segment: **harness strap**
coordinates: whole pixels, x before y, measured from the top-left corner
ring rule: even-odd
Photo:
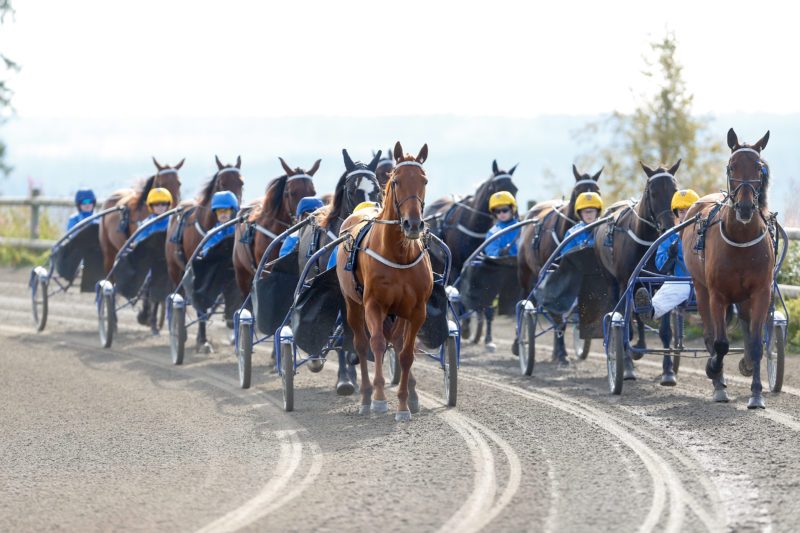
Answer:
[[[425,254],[425,250],[422,250],[420,254],[413,262],[406,264],[402,264],[396,263],[385,258],[373,250],[369,248],[365,248],[364,252],[369,256],[381,263],[392,268],[399,269],[406,269],[411,268],[415,266],[424,258]]]
[[[481,233],[470,230],[461,224],[460,223],[456,225],[456,229],[469,236],[473,238],[480,239],[485,239],[487,233]]]
[[[206,237],[207,233],[202,227],[196,217],[195,219],[194,226],[197,232],[200,234],[201,238]]]
[[[557,215],[574,224],[577,224],[578,222],[561,212],[560,209],[565,205],[562,203],[552,210],[554,211]]]
[[[268,237],[274,240],[279,236],[259,224],[253,224],[254,229],[259,232]]]
[[[643,246],[649,247],[656,241],[646,241],[640,238],[629,228],[628,228],[626,232],[629,237],[637,243]]]
[[[714,220],[724,204],[723,202],[716,203],[709,213],[708,217],[699,220],[697,227],[698,239],[695,245],[694,250],[698,253],[702,253],[705,248],[705,241],[707,229],[715,223]]]
[[[561,244],[561,240],[558,237],[555,231],[556,230],[551,230],[551,236],[557,246]]]
[[[719,224],[720,235],[725,243],[731,246],[739,248],[747,248],[755,245],[762,241],[766,236],[768,234],[768,230],[765,230],[761,235],[754,239],[750,241],[744,243],[740,243],[733,241],[725,235],[722,223]]]

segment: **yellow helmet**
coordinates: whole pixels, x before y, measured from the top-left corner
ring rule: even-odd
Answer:
[[[354,208],[353,212],[356,212],[362,209],[376,208],[380,208],[380,204],[377,202],[369,201],[365,201],[360,203]]]
[[[149,209],[152,211],[151,206],[155,204],[164,203],[171,205],[173,200],[171,193],[167,189],[163,188],[154,188],[149,191],[147,196],[146,203]]]
[[[500,191],[491,195],[489,202],[489,210],[491,211],[500,206],[507,205],[511,206],[516,211],[517,205],[514,195],[507,191]]]
[[[575,207],[576,216],[582,209],[591,208],[595,208],[599,211],[602,211],[604,205],[602,199],[598,193],[594,192],[584,192],[577,196]]]
[[[699,200],[699,196],[693,189],[686,189],[675,192],[671,201],[671,210],[687,209],[695,202]]]

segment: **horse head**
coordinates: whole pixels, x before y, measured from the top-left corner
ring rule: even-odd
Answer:
[[[736,133],[732,128],[728,131],[727,141],[731,154],[726,170],[729,201],[733,206],[737,221],[746,224],[751,221],[756,208],[766,208],[766,194],[769,183],[769,167],[761,158],[761,153],[768,143],[770,133],[768,130],[765,135],[753,145],[739,143]]]
[[[677,189],[677,182],[675,178],[675,174],[681,163],[680,158],[673,166],[668,169],[662,166],[653,169],[641,162],[640,163],[645,173],[647,180],[642,199],[646,219],[650,221],[659,233],[675,225],[675,217],[671,207],[672,198]]]
[[[345,171],[343,175],[344,201],[343,210],[350,214],[359,203],[367,201],[380,202],[383,196],[381,188],[376,176],[376,170],[381,154],[380,150],[375,154],[369,164],[365,164],[359,161],[353,162],[346,149],[342,149],[345,166]]]
[[[287,210],[291,217],[293,217],[298,204],[302,198],[317,195],[312,178],[319,168],[321,160],[317,160],[308,171],[298,167],[293,169],[280,157],[278,157],[286,174],[286,179],[282,197],[283,207]]]
[[[507,171],[499,169],[496,159],[492,165],[492,175],[479,186],[475,194],[473,207],[489,214],[488,202],[492,194],[502,191],[507,191],[516,197],[518,190],[517,186],[513,183],[513,174],[518,166],[516,164]]]
[[[210,184],[210,195],[206,195],[209,199],[215,192],[224,191],[228,191],[233,192],[241,203],[243,185],[244,181],[241,172],[241,157],[237,156],[236,164],[232,165],[224,165],[216,155],[215,159],[218,169]]]
[[[152,181],[151,188],[166,188],[172,196],[173,200],[172,208],[180,202],[180,194],[181,182],[178,172],[185,162],[185,158],[174,166],[162,165],[153,157],[152,159],[157,169]]]
[[[399,140],[395,145],[393,152],[396,164],[387,186],[386,208],[384,210],[385,215],[394,215],[395,219],[399,220],[402,231],[407,239],[419,239],[425,226],[421,216],[424,208],[426,186],[428,182],[424,169],[422,165],[428,157],[428,149],[427,144],[423,145],[418,155],[414,157],[409,154],[405,154]]]
[[[375,170],[377,179],[382,191],[385,190],[387,184],[394,166],[394,160],[392,156],[392,151],[390,148],[385,154],[384,158],[378,160],[377,166]],[[382,154],[379,150],[377,154],[378,155]],[[372,156],[376,156],[375,152]]]
[[[598,181],[603,170],[603,167],[595,174],[590,176],[589,174],[581,173],[573,163],[572,170],[576,181],[575,181],[571,195],[570,202],[573,206],[579,194],[586,192],[595,192],[599,193],[600,190]]]

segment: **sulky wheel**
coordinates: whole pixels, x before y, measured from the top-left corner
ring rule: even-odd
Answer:
[[[389,379],[389,383],[392,385],[397,385],[400,380],[400,370],[399,359],[397,356],[394,346],[389,345],[384,353],[383,364],[384,369]]]
[[[771,392],[781,392],[784,374],[785,339],[786,337],[784,326],[779,324],[772,324],[772,329],[769,342],[766,347],[767,376]]]
[[[102,292],[98,304],[98,327],[101,346],[105,348],[110,348],[113,342],[113,336],[116,324],[116,318],[113,295],[108,293]]]
[[[536,329],[538,317],[536,311],[525,310],[522,314],[518,339],[518,356],[521,373],[527,376],[531,375],[534,367],[535,361]]]
[[[183,364],[185,350],[185,346],[187,335],[185,323],[186,311],[184,306],[173,306],[170,314],[169,329],[170,349],[173,365],[179,365]],[[168,305],[172,305],[170,302]]]
[[[246,322],[240,321],[239,325],[237,351],[236,351],[240,386],[243,389],[249,389],[251,382],[252,356],[253,347],[252,324]]]
[[[579,324],[575,323],[572,327],[573,347],[576,357],[580,360],[585,360],[588,356],[591,346],[591,338],[583,339],[580,336],[580,329]]]
[[[622,324],[611,322],[609,340],[606,349],[606,355],[609,390],[611,394],[618,395],[622,392],[624,369],[624,356],[625,352],[624,339],[624,328]]]
[[[46,325],[48,314],[48,283],[47,278],[37,275],[31,284],[32,312],[34,323],[36,327],[36,331],[43,331]]]
[[[295,373],[294,362],[294,357],[293,344],[284,341],[281,345],[281,350],[280,354],[281,360],[281,375],[283,394],[284,410],[287,412],[293,411],[294,403],[294,386],[293,382]]]
[[[451,407],[456,406],[458,389],[458,369],[457,354],[456,337],[450,336],[445,340],[443,365],[444,379],[444,388],[446,404]]]

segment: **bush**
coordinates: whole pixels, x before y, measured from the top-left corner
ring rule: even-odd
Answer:
[[[785,302],[788,313],[789,313],[788,322],[787,342],[789,349],[795,351],[800,349],[800,298],[795,298],[793,299],[787,299]]]
[[[778,274],[777,280],[779,284],[794,285],[800,285],[800,242],[796,241],[790,241],[789,249],[781,269]]]
[[[5,266],[19,267],[30,266],[34,266],[45,263],[50,251],[40,252],[36,252],[21,248],[9,246],[0,246],[0,265]]]

